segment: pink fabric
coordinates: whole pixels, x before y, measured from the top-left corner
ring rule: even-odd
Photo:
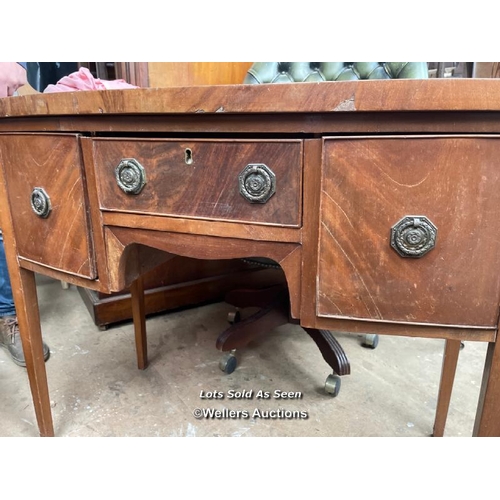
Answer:
[[[48,85],[44,92],[45,93],[76,91],[104,90],[117,89],[138,88],[138,87],[127,83],[125,80],[121,79],[111,81],[94,78],[87,68],[81,67],[78,71],[60,79],[55,85]]]

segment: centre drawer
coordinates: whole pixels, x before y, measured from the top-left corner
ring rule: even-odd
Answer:
[[[100,206],[102,210],[155,215],[234,221],[296,227],[301,226],[302,156],[302,140],[183,140],[151,139],[147,140],[102,138],[93,140],[93,154],[97,179]]]

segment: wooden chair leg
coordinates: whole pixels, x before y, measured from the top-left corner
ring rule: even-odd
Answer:
[[[225,301],[239,308],[252,307],[257,307],[261,308],[258,312],[240,322],[233,325],[221,334],[217,339],[216,346],[221,351],[231,351],[245,346],[256,337],[286,323],[296,323],[290,316],[290,307],[287,288],[283,284],[260,290],[237,289],[226,295]],[[330,331],[302,327],[316,344],[324,359],[338,376],[350,375],[350,364],[346,354],[341,346]]]
[[[144,288],[143,278],[140,277],[132,283],[131,288],[132,313],[134,325],[135,338],[137,358],[138,368],[143,371],[148,366],[147,343],[147,339],[145,319],[145,311]]]
[[[337,375],[341,376],[350,374],[350,365],[346,353],[330,331],[303,327],[303,330],[306,331],[316,344],[324,359]]]
[[[216,343],[216,348],[224,352],[242,348],[259,336],[289,322],[289,318],[287,302],[280,302],[272,304],[268,307],[261,310],[240,322],[234,324],[218,336]]]
[[[324,387],[324,391],[332,397],[336,397],[339,393],[341,385],[341,377],[350,374],[350,363],[344,350],[332,333],[328,330],[310,328],[302,326],[302,328],[311,338],[315,343],[322,355],[324,359],[334,372],[327,377]]]
[[[459,355],[461,342],[460,340],[446,340],[443,361],[440,384],[433,434],[434,437],[443,437],[449,408]]]

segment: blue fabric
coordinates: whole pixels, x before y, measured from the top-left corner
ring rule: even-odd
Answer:
[[[9,316],[15,316],[16,312],[12,292],[10,280],[6,261],[3,238],[3,236],[0,232],[0,317]]]

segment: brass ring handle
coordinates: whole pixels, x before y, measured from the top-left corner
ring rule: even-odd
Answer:
[[[139,194],[142,190],[146,183],[146,173],[144,168],[136,159],[122,159],[121,161],[115,170],[115,175],[118,186],[127,194]]]
[[[401,257],[419,258],[423,256],[436,246],[437,228],[426,216],[406,216],[391,228],[391,245]]]
[[[30,201],[32,209],[36,215],[42,218],[47,218],[52,210],[50,198],[43,188],[37,187],[32,190]]]
[[[273,171],[264,164],[248,164],[239,175],[239,188],[240,194],[252,203],[266,203],[276,191],[276,177]]]

